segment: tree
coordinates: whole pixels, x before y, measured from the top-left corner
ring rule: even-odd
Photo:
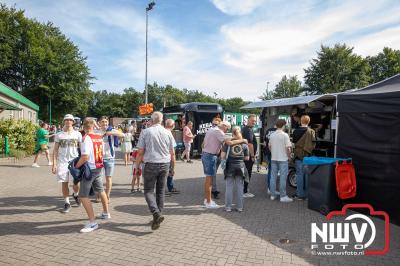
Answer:
[[[400,73],[400,50],[390,49],[392,48],[385,47],[382,52],[375,56],[367,57],[367,60],[370,66],[371,70],[371,83],[374,83],[383,80],[399,73]]]
[[[99,117],[105,115],[111,117],[128,117],[127,108],[122,98],[121,94],[108,92],[105,90],[101,91],[98,91],[94,93],[90,108],[90,115],[95,117]]]
[[[266,101],[264,100],[269,100],[274,99],[274,92],[275,91],[271,90],[266,89],[265,92],[258,98],[260,99]]]
[[[7,8],[4,4],[0,4],[0,80],[12,88],[18,91],[40,106],[39,117],[47,120],[49,111],[49,100],[52,99],[52,111],[54,119],[61,119],[65,113],[71,113],[81,116],[87,115],[88,107],[87,102],[91,99],[90,83],[91,77],[86,63],[86,59],[75,45],[56,27],[50,22],[43,24],[24,16],[24,11],[13,8]]]
[[[297,80],[297,76],[289,76],[289,79],[285,74],[280,81],[276,86],[273,94],[275,99],[276,98],[285,98],[296,97],[300,95],[302,91],[301,81]]]
[[[368,62],[360,56],[353,53],[353,48],[348,47],[344,44],[337,44],[332,48],[321,45],[321,50],[316,54],[318,55],[316,59],[312,59],[310,68],[304,69],[305,73],[305,92],[312,94],[319,94],[340,92],[351,89],[364,87],[369,84],[370,79],[369,74],[370,68]]]
[[[269,100],[279,98],[285,98],[296,97],[300,95],[302,93],[303,89],[301,85],[301,81],[299,80],[298,80],[297,76],[292,76],[286,77],[288,76],[284,75],[279,82],[272,91],[268,90],[265,91],[262,96],[258,97],[262,100]]]
[[[243,106],[249,103],[249,102],[243,100],[242,98],[238,97],[232,97],[234,98],[224,99],[220,99],[218,100],[219,104],[221,104],[226,112],[242,112],[243,110],[239,109]]]

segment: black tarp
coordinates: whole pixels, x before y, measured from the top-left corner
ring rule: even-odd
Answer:
[[[352,202],[371,204],[375,210],[382,210],[388,212],[392,223],[400,224],[400,74],[389,79],[356,91],[338,94],[337,109],[339,117],[337,137],[337,157],[351,157],[355,166],[357,181],[357,196]]]

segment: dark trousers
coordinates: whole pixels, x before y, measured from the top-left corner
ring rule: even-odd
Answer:
[[[252,170],[254,162],[253,160],[247,160],[249,161],[244,161],[247,171],[248,172],[249,182],[244,181],[244,193],[247,193],[248,191],[248,186],[251,178]]]
[[[169,171],[170,163],[145,163],[143,174],[144,186],[144,195],[150,211],[153,214],[162,212],[164,205],[165,193],[164,188],[165,190],[165,180],[167,176]],[[155,188],[155,193],[153,192]]]

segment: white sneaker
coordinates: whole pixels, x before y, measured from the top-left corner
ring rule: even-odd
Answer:
[[[230,207],[225,207],[225,211],[228,212],[232,212],[232,208]]]
[[[271,195],[271,192],[269,188],[267,190],[267,194],[270,195]]]
[[[206,205],[207,205],[207,199],[204,199],[204,200],[203,204]]]
[[[275,200],[276,198],[276,196],[271,195],[270,198],[270,200]]]
[[[207,202],[206,204],[206,208],[209,209],[216,209],[220,207],[213,201],[212,201],[208,204]]]
[[[33,162],[32,167],[37,168],[41,167],[36,163],[34,163]]]
[[[48,162],[48,166],[52,166],[52,162]]]
[[[255,195],[249,192],[242,195],[244,196],[242,197],[247,198],[253,198]]]
[[[93,231],[97,229],[98,229],[98,225],[95,221],[95,223],[91,224],[93,223],[88,223],[79,231],[82,233],[88,233]]]
[[[101,219],[111,219],[111,217],[110,213],[106,213],[102,212],[100,216]]]
[[[287,196],[280,198],[280,202],[282,202],[286,203],[293,202],[293,199],[292,199]]]

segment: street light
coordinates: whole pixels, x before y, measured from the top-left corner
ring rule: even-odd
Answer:
[[[147,77],[147,73],[148,55],[148,12],[153,9],[154,5],[155,7],[155,2],[153,1],[151,2],[150,2],[146,8],[146,47],[145,64],[145,104],[149,103],[148,102],[148,94]]]

